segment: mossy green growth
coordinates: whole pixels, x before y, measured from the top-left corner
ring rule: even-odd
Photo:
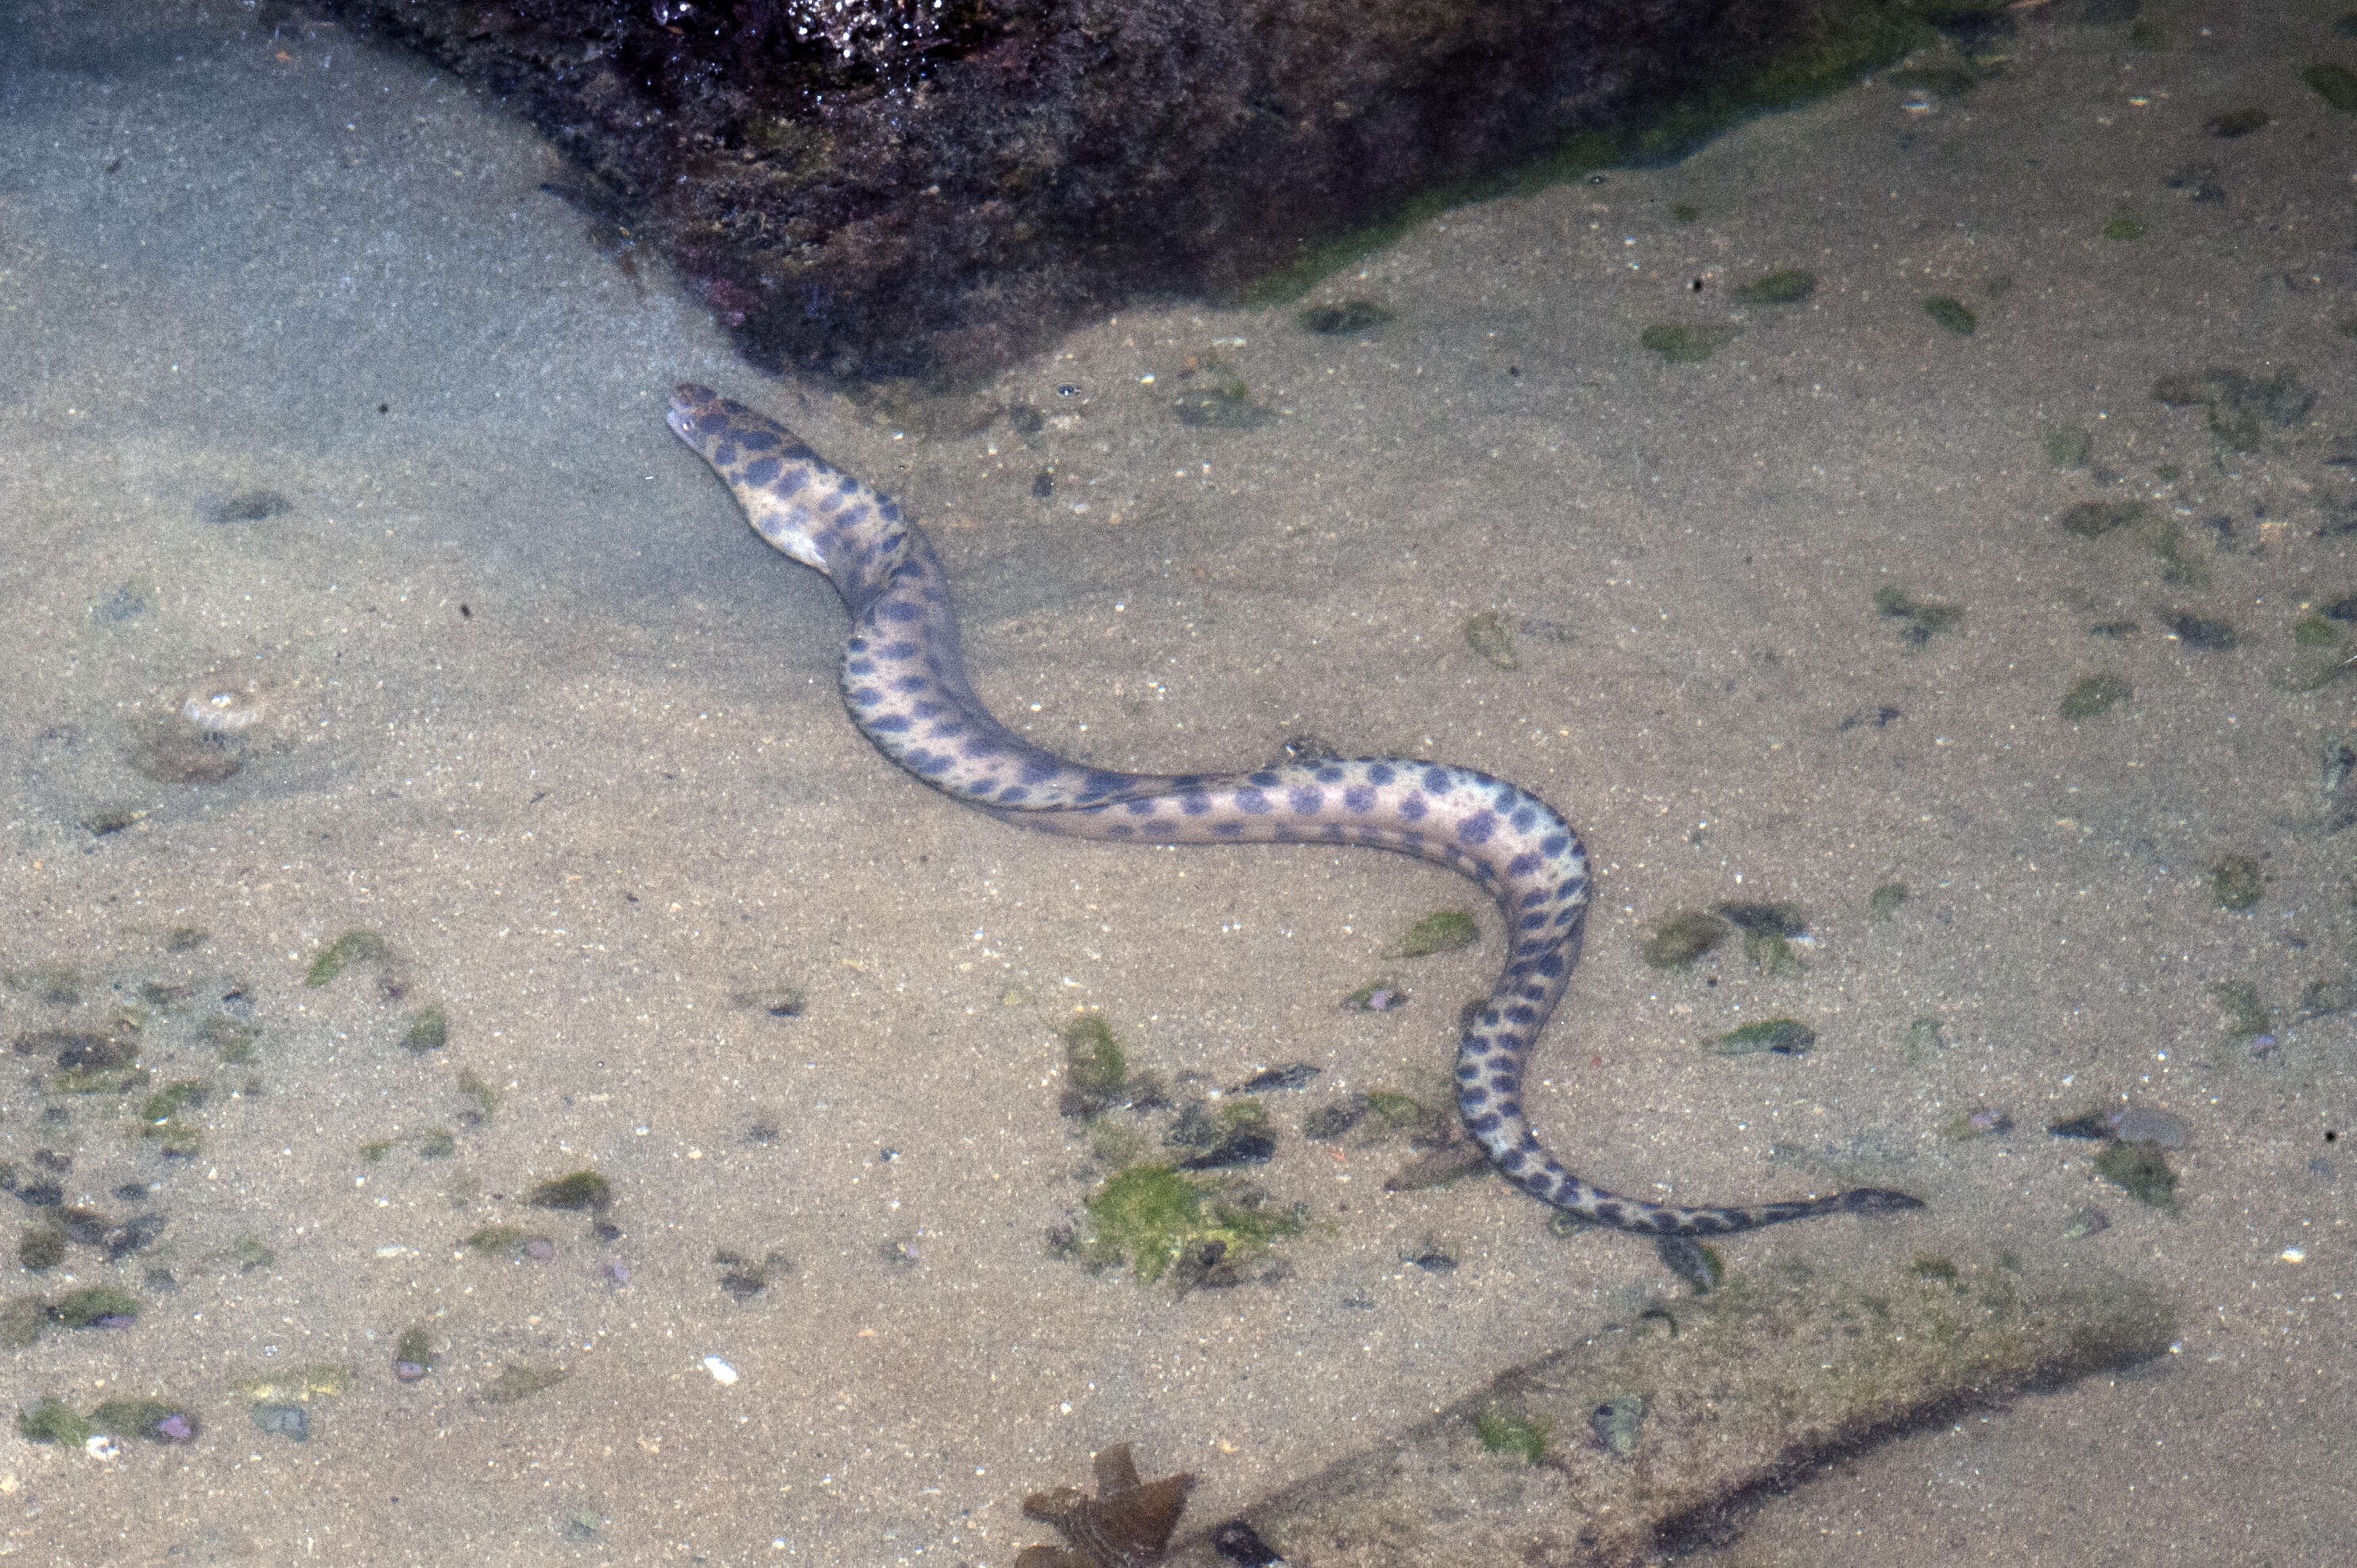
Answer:
[[[1552,1427],[1548,1422],[1512,1415],[1494,1405],[1480,1412],[1474,1419],[1475,1433],[1483,1448],[1492,1453],[1518,1456],[1527,1465],[1536,1465],[1544,1455]]]
[[[419,1375],[433,1370],[436,1365],[431,1335],[422,1324],[406,1328],[397,1339],[394,1354],[395,1365],[417,1368]]]
[[[2092,436],[2085,428],[2074,427],[2050,427],[2041,435],[2041,444],[2048,459],[2055,467],[2064,469],[2081,469],[2088,467],[2092,458]]]
[[[1480,940],[1480,927],[1470,912],[1461,908],[1448,908],[1431,912],[1415,922],[1390,951],[1393,957],[1417,958],[1471,947]]]
[[[2328,647],[2337,644],[2341,639],[2341,632],[2331,621],[2319,615],[2310,614],[2294,623],[2291,628],[2292,638],[2296,645],[2303,647]]]
[[[1227,1183],[1190,1177],[1162,1165],[1139,1165],[1115,1174],[1084,1205],[1092,1223],[1092,1233],[1080,1252],[1084,1262],[1098,1269],[1125,1262],[1141,1283],[1156,1283],[1176,1264],[1195,1261],[1230,1269],[1268,1252],[1275,1240],[1299,1233],[1305,1223],[1298,1212],[1272,1212],[1232,1201]]]
[[[160,1400],[147,1399],[128,1400],[121,1399],[101,1402],[91,1413],[90,1424],[93,1430],[119,1437],[141,1437],[159,1444],[173,1440],[159,1429],[165,1422],[177,1415],[188,1422],[192,1419],[186,1407]]]
[[[1663,323],[1646,327],[1640,334],[1640,346],[1660,355],[1665,362],[1673,364],[1697,363],[1710,359],[1717,350],[1740,335],[1741,328],[1724,325],[1710,326]]]
[[[434,1127],[420,1134],[416,1145],[416,1153],[421,1159],[438,1160],[454,1157],[457,1147],[455,1133],[445,1127]]]
[[[29,1272],[40,1273],[65,1262],[68,1249],[65,1236],[51,1225],[28,1227],[20,1236],[16,1252],[20,1267]]]
[[[2126,679],[2107,671],[2086,675],[2068,688],[2061,700],[2060,712],[2064,719],[2075,723],[2103,714],[2132,696],[2132,687]]]
[[[97,1325],[102,1318],[135,1319],[142,1309],[137,1298],[121,1290],[107,1286],[90,1286],[70,1293],[50,1305],[49,1314],[56,1321],[70,1328],[86,1328]]]
[[[380,1163],[394,1145],[392,1140],[376,1140],[361,1144],[358,1151],[361,1158],[368,1163]]]
[[[152,1073],[145,1068],[113,1069],[95,1067],[73,1067],[48,1075],[41,1080],[44,1093],[62,1096],[122,1095],[145,1087],[152,1081]]]
[[[2104,239],[2115,242],[2130,242],[2142,239],[2147,231],[2143,224],[2132,217],[2122,215],[2108,220],[2103,227],[2102,233]]]
[[[2058,526],[2067,532],[2081,538],[2096,539],[2121,528],[2141,524],[2150,515],[2150,509],[2143,501],[2086,501],[2071,506],[2057,518]]]
[[[2319,62],[2306,69],[2301,73],[2302,81],[2331,107],[2345,113],[2357,113],[2357,73],[2335,62]]]
[[[183,1079],[171,1082],[149,1096],[141,1108],[140,1120],[151,1123],[162,1123],[178,1115],[182,1109],[202,1106],[209,1093],[205,1085],[199,1081]]]
[[[1782,932],[1772,929],[1756,929],[1744,932],[1743,946],[1746,958],[1759,973],[1767,978],[1795,976],[1806,971],[1792,942]]]
[[[499,1090],[470,1069],[462,1069],[457,1077],[456,1086],[461,1093],[474,1101],[481,1115],[488,1119],[498,1110],[501,1097]]]
[[[1720,916],[1703,910],[1684,910],[1672,915],[1645,938],[1641,947],[1641,956],[1651,968],[1668,970],[1689,967],[1717,946],[1733,929]]]
[[[13,1298],[0,1308],[0,1348],[21,1348],[34,1344],[50,1324],[48,1305],[40,1296],[26,1295]]]
[[[463,1239],[462,1245],[482,1255],[506,1254],[511,1256],[519,1255],[531,1241],[548,1240],[515,1226],[498,1224],[479,1228]]]
[[[1084,1012],[1072,1018],[1060,1032],[1065,1049],[1068,1080],[1072,1089],[1096,1099],[1117,1096],[1127,1079],[1126,1056],[1103,1015]]]
[[[218,1051],[220,1060],[226,1065],[250,1065],[259,1058],[258,1043],[263,1032],[260,1026],[237,1019],[222,1016],[207,1020],[198,1030],[199,1037]]]
[[[1889,919],[1907,901],[1910,893],[1904,883],[1891,882],[1878,886],[1869,896],[1867,909],[1870,918],[1878,919]]]
[[[1924,647],[1933,636],[1956,630],[1964,616],[1964,607],[1948,603],[1916,599],[1897,585],[1885,585],[1873,594],[1873,604],[1879,617],[1901,622],[1900,640],[1910,652]]]
[[[2204,867],[2203,875],[2209,884],[2212,899],[2219,908],[2233,911],[2245,910],[2257,903],[2264,890],[2264,878],[2258,861],[2247,854],[2229,854],[2215,858]]]
[[[2142,1204],[2172,1211],[2178,1208],[2175,1194],[2179,1177],[2158,1147],[2147,1143],[2115,1140],[2106,1143],[2093,1161],[2096,1176],[2119,1188]]]
[[[448,1026],[446,1011],[437,1004],[424,1008],[414,1015],[403,1036],[403,1046],[411,1052],[423,1053],[442,1048],[447,1044]]]
[[[1498,669],[1510,671],[1519,669],[1516,630],[1512,621],[1501,611],[1493,608],[1478,612],[1462,624],[1461,632],[1469,647]]]
[[[86,1443],[94,1432],[89,1421],[62,1402],[53,1399],[42,1399],[31,1406],[18,1409],[16,1425],[20,1436],[30,1443],[78,1447]]]
[[[277,1259],[274,1251],[256,1236],[249,1235],[239,1238],[227,1251],[225,1257],[236,1265],[241,1273],[250,1273],[273,1266]]]
[[[1937,1254],[1917,1252],[1907,1266],[1907,1272],[1917,1277],[1954,1284],[1961,1275],[1958,1265],[1951,1259]]]
[[[1803,1054],[1813,1047],[1817,1038],[1815,1031],[1792,1018],[1776,1018],[1748,1025],[1705,1040],[1702,1048],[1713,1055],[1733,1057],[1767,1052],[1788,1055]]]
[[[1921,302],[1922,309],[1938,326],[1955,335],[1971,337],[1976,329],[1978,317],[1971,308],[1952,296],[1928,296]]]
[[[1430,1109],[1413,1097],[1392,1090],[1376,1090],[1368,1091],[1362,1099],[1368,1111],[1394,1127],[1406,1128],[1420,1124],[1432,1115]]]
[[[2230,980],[2212,983],[2208,989],[2209,995],[2221,1013],[2223,1031],[2230,1038],[2247,1039],[2267,1032],[2273,1022],[2271,1012],[2265,1004],[2255,983],[2246,980]]]
[[[1814,274],[1804,269],[1790,268],[1770,273],[1737,287],[1733,295],[1740,302],[1752,305],[1798,304],[1811,297],[1816,289],[1818,281]]]
[[[345,932],[317,956],[306,972],[304,983],[308,987],[323,987],[338,978],[347,967],[355,962],[382,962],[387,953],[387,946],[381,935],[371,930],[355,929]]]
[[[537,1183],[528,1193],[527,1201],[532,1207],[556,1209],[605,1211],[612,1204],[612,1192],[609,1181],[596,1170],[581,1170],[564,1176]]]
[[[487,1404],[501,1405],[518,1402],[566,1380],[572,1375],[566,1369],[537,1368],[511,1362],[496,1377],[481,1388],[479,1397]]]

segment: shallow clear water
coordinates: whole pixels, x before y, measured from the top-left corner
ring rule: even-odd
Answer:
[[[1121,768],[1237,767],[1308,731],[1347,749],[1446,757],[1536,789],[1584,828],[1604,874],[1585,968],[1542,1047],[1531,1109],[1580,1174],[1648,1196],[1735,1203],[1872,1181],[1930,1197],[1922,1218],[1783,1227],[1727,1246],[1730,1271],[1889,1269],[1921,1253],[2115,1267],[2171,1292],[2184,1333],[2160,1362],[1894,1442],[1758,1509],[1726,1562],[2326,1562],[2349,1514],[2348,1240],[2350,865],[2325,766],[2352,722],[2318,611],[2353,593],[2348,120],[2299,83],[2304,64],[2350,55],[2327,16],[2155,9],[2158,45],[2026,12],[2009,74],[1946,103],[1879,83],[1732,134],[1684,164],[1451,212],[1318,291],[1394,313],[1366,333],[1308,334],[1291,312],[1125,311],[990,389],[1044,422],[927,440],[745,369],[657,268],[541,188],[559,162],[492,103],[322,23],[265,27],[224,5],[16,10],[0,32],[0,541],[12,616],[0,709],[8,769],[0,1138],[13,1234],[69,1237],[12,1299],[127,1291],[137,1318],[4,1349],[9,1401],[167,1400],[199,1418],[190,1444],[10,1444],[0,1461],[0,1550],[43,1561],[996,1562],[1049,1533],[1017,1505],[1127,1439],[1149,1475],[1195,1470],[1194,1525],[1405,1427],[1507,1365],[1591,1336],[1684,1288],[1639,1240],[1549,1233],[1545,1210],[1488,1179],[1387,1195],[1406,1142],[1298,1135],[1311,1112],[1371,1090],[1441,1100],[1457,1004],[1486,988],[1496,950],[1387,957],[1411,922],[1474,891],[1431,867],[1332,850],[1164,852],[1033,839],[926,793],[858,738],[832,690],[841,614],[825,585],[765,548],[661,418],[672,382],[695,378],[770,410],[927,521],[960,586],[978,684],[1044,745]],[[1181,1294],[1054,1255],[1105,1165],[1060,1103],[1072,1010],[1092,1007],[1185,1099],[1306,1061],[1310,1087],[1265,1094],[1280,1147],[1250,1178],[1313,1220],[1277,1277]],[[1764,974],[1728,947],[1684,974],[1647,968],[1641,940],[1676,910],[1768,898],[1803,907],[1802,973]],[[2049,1123],[2125,1109],[2175,1117],[2176,1211],[2143,1207]],[[2224,369],[2317,394],[2201,405],[2158,402],[2155,382]],[[1183,424],[1173,400],[1226,376],[1276,418],[1244,430]],[[1776,1016],[1818,1032],[1809,1054],[1712,1055],[1705,1040]],[[1740,328],[1700,363],[1667,363],[1640,335],[1668,324]],[[613,1187],[603,1213],[533,1207],[533,1185],[593,1168]],[[2073,505],[2137,500],[2146,517],[2093,538],[2061,525]],[[1787,267],[1817,275],[1803,302],[1745,304],[1738,286]],[[1462,632],[1485,609],[1514,630],[1515,669],[1497,668]],[[260,716],[213,739],[178,715],[209,693]],[[355,929],[385,949],[310,985],[319,954]],[[2102,673],[2130,694],[2073,722],[2064,694]],[[1412,1001],[1376,1014],[1338,1004],[1381,978]],[[2253,452],[2212,431],[2212,406],[2258,419]],[[2223,139],[2205,121],[2255,104],[2275,123]],[[2255,902],[2222,908],[2239,856],[2258,870]],[[411,1328],[432,1348],[428,1376],[395,1376]]]

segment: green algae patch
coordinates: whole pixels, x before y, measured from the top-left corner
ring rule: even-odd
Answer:
[[[91,1411],[88,1423],[93,1430],[119,1437],[137,1437],[161,1444],[187,1442],[196,1435],[197,1418],[186,1407],[158,1399],[103,1401]]]
[[[1461,632],[1469,647],[1499,670],[1511,671],[1519,668],[1516,628],[1503,613],[1493,608],[1477,613],[1463,623]]]
[[[1667,364],[1698,363],[1710,359],[1717,350],[1740,335],[1741,328],[1730,326],[1704,326],[1679,324],[1652,324],[1640,333],[1640,346],[1661,356]]]
[[[0,1348],[23,1348],[35,1343],[50,1323],[48,1304],[39,1296],[28,1295],[15,1297],[0,1307]]]
[[[1177,1267],[1181,1286],[1241,1279],[1244,1269],[1270,1253],[1274,1241],[1301,1232],[1306,1223],[1298,1211],[1273,1211],[1263,1208],[1226,1182],[1189,1176],[1167,1165],[1141,1165],[1115,1174],[1084,1204],[1093,1230],[1078,1253],[1087,1265],[1099,1269],[1125,1264],[1141,1283],[1152,1284]]]
[[[2230,367],[2212,368],[2201,372],[2164,375],[2157,380],[2150,392],[2155,401],[2172,408],[2201,406],[2206,409],[2208,427],[2218,446],[2244,455],[2259,451],[2267,432],[2287,430],[2309,414],[2318,395],[2299,383],[2295,371],[2286,366],[2264,380]]]
[[[534,1242],[547,1243],[548,1238],[515,1226],[500,1224],[482,1227],[466,1236],[460,1244],[467,1249],[485,1256],[503,1255],[518,1259]]]
[[[1817,1038],[1816,1031],[1791,1018],[1776,1018],[1751,1024],[1704,1040],[1703,1048],[1712,1056],[1736,1057],[1762,1053],[1802,1055],[1813,1047]]]
[[[1416,958],[1473,947],[1480,940],[1480,927],[1470,912],[1460,908],[1433,911],[1415,921],[1390,950],[1389,956],[1399,958]]]
[[[2232,911],[2246,910],[2257,903],[2264,891],[2264,876],[2258,862],[2252,856],[2231,853],[2213,859],[2203,868],[2203,876],[2208,883],[2213,902],[2221,908]]]
[[[2132,696],[2132,687],[2126,680],[2115,674],[2099,672],[2083,677],[2065,691],[2060,703],[2061,717],[2075,723],[2101,715]]]
[[[2106,502],[2087,500],[2070,507],[2057,518],[2058,526],[2064,532],[2080,538],[2095,539],[2123,528],[2139,525],[2150,515],[2150,508],[2142,501]]]
[[[2221,1016],[2222,1033],[2232,1039],[2250,1039],[2269,1031],[2274,1019],[2255,983],[2246,980],[2229,980],[2212,983],[2207,993]]]
[[[2177,1210],[2176,1189],[2179,1178],[2160,1148],[2149,1143],[2115,1140],[2106,1143],[2094,1157],[2093,1170],[2100,1178],[2124,1191],[2139,1203],[2172,1212]]]
[[[1904,883],[1889,882],[1877,886],[1869,896],[1867,909],[1869,918],[1880,920],[1891,919],[1910,897],[1909,890]]]
[[[2357,114],[2357,73],[2335,62],[2320,62],[2303,70],[2301,80],[2330,106],[2341,113]]]
[[[1934,636],[1953,631],[1960,628],[1964,613],[1964,607],[1953,604],[1915,598],[1897,585],[1887,585],[1876,590],[1872,601],[1878,616],[1885,619],[1899,621],[1901,643],[1910,653],[1920,650]]]
[[[1640,948],[1643,961],[1655,969],[1672,970],[1690,967],[1723,941],[1732,929],[1727,920],[1706,910],[1685,910],[1672,915],[1645,937]]]
[[[2142,239],[2147,231],[2146,225],[2131,216],[2118,215],[2106,221],[2102,230],[2103,238],[2116,242],[2132,242]]]
[[[1950,296],[1929,296],[1921,301],[1921,308],[1930,318],[1946,331],[1960,336],[1972,336],[1976,329],[1977,318],[1975,313],[1961,301]]]
[[[1338,1541],[1362,1568],[1446,1563],[1542,1563],[1618,1568],[1663,1560],[1721,1526],[1748,1500],[1798,1481],[1829,1460],[1968,1410],[1999,1412],[2008,1399],[2164,1356],[2177,1331],[2173,1309],[2159,1291],[2083,1261],[2067,1270],[1955,1259],[1953,1276],[1926,1277],[1900,1264],[1740,1277],[1709,1296],[1679,1303],[1673,1333],[1641,1332],[1642,1317],[1508,1369],[1426,1419],[1240,1510],[1271,1541]],[[1482,1439],[1484,1416],[1560,1434],[1544,1448],[1546,1487],[1535,1487],[1522,1465],[1503,1465]],[[1600,1423],[1606,1407],[1642,1400],[1641,1421]],[[1173,1559],[1184,1568],[1207,1568],[1217,1560],[1200,1547]]]
[[[479,1397],[485,1404],[500,1405],[517,1403],[567,1380],[571,1375],[570,1370],[549,1368],[536,1368],[519,1363],[511,1363],[496,1377],[481,1388]]]
[[[1748,305],[1777,305],[1800,303],[1811,297],[1816,290],[1818,281],[1814,274],[1804,269],[1792,268],[1770,273],[1737,287],[1733,292],[1735,299]]]
[[[94,1432],[89,1421],[62,1402],[53,1399],[42,1399],[31,1406],[18,1409],[16,1426],[20,1437],[30,1443],[79,1447],[88,1441]]]
[[[529,1190],[526,1200],[532,1207],[565,1210],[592,1210],[602,1213],[611,1206],[613,1194],[608,1180],[595,1170],[584,1170],[537,1184]]]
[[[105,1323],[135,1320],[142,1308],[136,1297],[112,1286],[90,1286],[69,1294],[49,1305],[49,1316],[69,1328],[89,1328]]]
[[[2041,446],[2050,463],[2059,469],[2070,470],[2083,469],[2090,466],[2093,451],[2092,436],[2084,427],[2050,427],[2041,434]]]
[[[1473,1423],[1477,1440],[1489,1453],[1518,1456],[1525,1465],[1536,1465],[1544,1455],[1551,1428],[1550,1423],[1515,1416],[1493,1405],[1476,1415]]]
[[[405,1049],[420,1054],[443,1048],[447,1043],[449,1030],[446,1011],[440,1005],[430,1005],[415,1014],[404,1032],[402,1042]]]
[[[240,1397],[257,1404],[277,1404],[307,1402],[314,1399],[339,1397],[349,1391],[353,1378],[349,1368],[330,1363],[311,1363],[292,1368],[272,1375],[238,1380],[231,1387]]]
[[[306,972],[304,983],[307,987],[323,987],[333,982],[350,965],[356,962],[382,964],[389,951],[382,936],[371,930],[355,929],[345,932],[317,956]]]

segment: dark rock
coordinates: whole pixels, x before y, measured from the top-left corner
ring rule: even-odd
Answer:
[[[1075,322],[1143,292],[1227,295],[1305,261],[1317,243],[1383,221],[1419,191],[1479,188],[1596,132],[1607,155],[1674,157],[1730,115],[1772,57],[1793,89],[1824,88],[1896,55],[1920,28],[1820,0],[1495,0],[1471,6],[1425,0],[976,0],[947,8],[864,0],[823,8],[763,0],[327,0],[365,34],[410,47],[519,109],[571,156],[580,177],[552,191],[660,250],[756,363],[857,377],[972,381],[1034,350]],[[1664,117],[1660,102],[1709,84],[1716,93],[1698,115]],[[1650,122],[1670,129],[1641,142],[1631,129]]]

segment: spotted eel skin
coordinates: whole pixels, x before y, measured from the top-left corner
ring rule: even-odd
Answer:
[[[853,627],[840,670],[841,692],[854,723],[893,762],[941,791],[1008,822],[1070,836],[1144,843],[1314,843],[1360,844],[1418,856],[1467,875],[1496,900],[1509,925],[1510,959],[1486,1004],[1466,1026],[1457,1060],[1458,1101],[1465,1124],[1502,1175],[1542,1200],[1593,1222],[1657,1236],[1721,1235],[1806,1217],[1921,1208],[1920,1199],[1878,1188],[1743,1208],[1678,1208],[1611,1194],[1572,1175],[1538,1143],[1519,1100],[1527,1059],[1577,965],[1589,890],[1587,858],[1574,829],[1544,802],[1509,783],[1467,768],[1403,758],[1319,759],[1236,774],[1141,775],[1085,768],[1034,746],[1005,728],[971,688],[948,582],[930,541],[887,497],[829,466],[780,423],[698,384],[678,386],[666,422],[713,468],[768,543],[826,576],[846,604]]]

